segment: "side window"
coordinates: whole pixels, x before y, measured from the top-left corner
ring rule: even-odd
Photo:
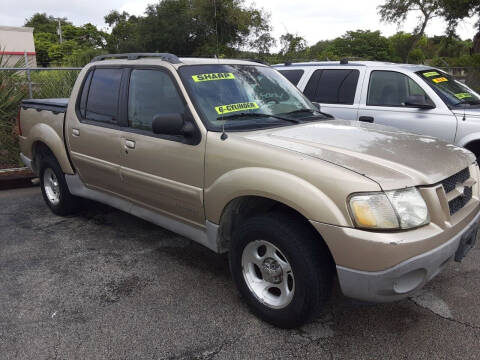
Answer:
[[[151,131],[153,117],[158,114],[179,113],[184,114],[186,111],[185,106],[170,76],[165,71],[134,69],[131,74],[129,87],[128,116],[129,126],[136,129]]]
[[[88,97],[85,108],[85,119],[106,123],[115,124],[117,121],[119,95],[121,79],[123,70],[121,69],[111,69],[97,68],[93,73],[88,92]],[[85,85],[83,91],[85,91]]]
[[[289,80],[293,85],[297,86],[300,80],[304,73],[304,71],[302,70],[279,70],[279,72]]]
[[[371,73],[367,99],[367,105],[376,106],[388,106],[403,107],[408,96],[415,95],[421,95],[428,99],[428,97],[422,88],[414,81],[402,73],[390,71],[374,71]]]
[[[304,90],[304,93],[307,98],[311,101],[315,101],[317,89],[319,80],[322,74],[323,70],[315,70],[311,77],[310,78]]]
[[[307,87],[309,87],[310,96],[307,95],[311,101],[330,104],[338,104],[353,105],[359,76],[359,71],[354,69],[326,69],[324,70],[318,70],[313,74]],[[314,84],[316,84],[316,88],[313,93]],[[305,92],[308,91],[306,87]],[[317,76],[314,75],[318,72]]]

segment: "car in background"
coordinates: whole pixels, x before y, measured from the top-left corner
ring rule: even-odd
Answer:
[[[354,120],[391,126],[404,129],[410,132],[436,137],[459,146],[466,147],[480,157],[480,95],[442,70],[423,65],[402,64],[366,61],[350,62],[343,60],[339,62],[320,62],[290,63],[273,66],[295,85],[312,101],[320,104],[322,111],[344,120]]]

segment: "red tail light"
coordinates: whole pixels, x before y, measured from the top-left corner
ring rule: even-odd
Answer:
[[[20,119],[21,108],[19,108],[16,120],[17,132],[19,136],[22,136],[22,132],[21,128]]]

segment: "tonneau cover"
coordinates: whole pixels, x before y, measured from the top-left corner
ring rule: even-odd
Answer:
[[[68,98],[52,98],[48,99],[26,99],[22,101],[21,105],[23,109],[32,108],[39,110],[45,110],[55,112],[55,113],[66,112],[69,100]]]

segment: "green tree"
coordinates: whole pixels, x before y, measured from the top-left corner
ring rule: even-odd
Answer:
[[[460,21],[466,18],[470,18],[474,16],[478,16],[480,13],[480,0],[439,0],[441,7],[441,13],[442,15],[448,23],[448,32],[451,34],[455,34],[455,30],[459,22]],[[479,18],[476,24],[477,28],[477,32],[474,37],[473,44],[473,53],[480,53],[480,20]]]
[[[399,24],[403,23],[411,12],[419,13],[418,23],[413,32],[413,34],[408,47],[407,55],[402,58],[402,61],[408,62],[408,55],[415,47],[418,41],[421,39],[425,32],[426,27],[430,20],[436,17],[441,16],[442,10],[440,6],[440,0],[386,0],[384,4],[378,7],[381,20],[385,22]]]
[[[304,56],[307,49],[307,45],[306,40],[302,37],[295,34],[287,33],[280,36],[280,43],[281,47],[280,54],[285,60],[291,60],[296,57],[300,57]]]
[[[381,35],[380,31],[359,30],[355,31],[348,31],[341,37],[334,39],[327,47],[327,51],[336,56],[337,57],[355,57],[370,60],[382,60],[380,61],[390,60],[392,56],[392,50],[388,39]]]
[[[106,46],[110,51],[117,52],[131,51],[172,52],[179,55],[232,55],[239,49],[259,45],[258,51],[265,53],[268,47],[273,44],[272,39],[268,37],[270,27],[267,14],[262,10],[246,6],[244,0],[163,0],[148,6],[145,12],[145,16],[137,17],[130,16],[126,13],[112,12],[105,17],[106,22],[112,27],[112,32]]]
[[[58,19],[53,16],[43,13],[37,13],[26,19],[25,26],[34,26],[34,39],[38,64],[45,67],[51,64],[57,65],[74,63],[79,64],[84,59],[89,58],[81,55],[82,51],[91,54],[88,50],[93,49],[95,53],[99,52],[105,47],[109,34],[99,30],[93,25],[89,23],[79,27],[75,26],[65,18],[60,19],[62,26],[62,33],[63,43],[61,43],[57,33]]]

